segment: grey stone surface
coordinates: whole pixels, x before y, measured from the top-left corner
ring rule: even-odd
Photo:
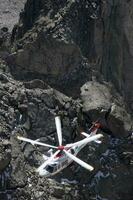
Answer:
[[[26,0],[1,0],[0,3],[0,30],[2,27],[6,27],[10,30],[8,31],[12,31],[13,28],[16,23],[18,23],[19,18],[19,14],[22,9],[24,8],[24,2],[25,4]]]

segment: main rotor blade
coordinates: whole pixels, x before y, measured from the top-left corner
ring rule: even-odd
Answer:
[[[39,172],[40,175],[43,174],[43,171],[46,166],[50,163],[51,163],[51,162],[54,158],[60,151],[61,150],[58,150],[46,161],[38,168],[37,169],[36,171]]]
[[[66,150],[62,150],[66,153],[66,155],[76,162],[83,167],[90,171],[92,171],[94,168],[90,165],[81,160],[67,151]]]
[[[55,119],[55,121],[57,133],[59,144],[61,147],[62,143],[62,134],[61,125],[61,121],[59,116],[56,116]]]
[[[93,132],[90,134],[84,133],[86,132],[81,132],[81,134],[88,138],[96,134],[97,133]],[[95,140],[96,143],[101,144],[101,141],[99,140]]]
[[[80,133],[86,137],[90,137],[91,136],[96,135],[96,134],[98,130],[99,129],[95,129],[95,130],[88,134],[89,133],[82,132]]]
[[[91,135],[84,132],[81,132],[81,134],[88,138],[88,137],[92,136]]]
[[[96,134],[98,135],[91,136],[82,140],[78,142],[66,145],[66,147],[70,147],[79,145],[86,144],[86,143],[94,141],[104,136],[101,134]]]
[[[26,138],[18,136],[17,137],[19,140],[31,143],[32,145],[36,145],[34,144],[44,146],[57,149],[57,147],[52,145],[47,144],[40,142],[39,142],[35,140],[33,140]]]

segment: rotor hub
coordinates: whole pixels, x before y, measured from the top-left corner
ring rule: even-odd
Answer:
[[[66,148],[63,146],[58,146],[58,150],[64,150]]]

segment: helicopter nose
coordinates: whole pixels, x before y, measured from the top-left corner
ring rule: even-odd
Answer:
[[[39,171],[38,172],[40,176],[48,176],[49,174],[49,172],[44,169]]]

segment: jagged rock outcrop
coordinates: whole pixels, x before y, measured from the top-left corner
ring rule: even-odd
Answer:
[[[48,2],[40,1],[36,2],[28,0],[25,9],[20,18],[20,24],[14,28],[12,35],[12,40],[16,43],[13,51],[17,51],[11,55],[8,61],[12,67],[12,71],[18,76],[20,70],[23,68],[20,79],[25,77],[29,78],[32,76],[42,78],[46,81],[51,85],[71,95],[78,95],[80,86],[86,82],[86,81],[91,79],[91,72],[90,67],[86,60],[82,51],[86,51],[87,47],[84,46],[85,39],[90,32],[90,30],[86,28],[87,33],[83,31],[85,27],[89,26],[92,18],[98,18],[100,11],[100,6],[98,2],[93,1],[89,1],[88,0],[86,4],[85,1],[62,1],[61,3],[52,1],[46,1]],[[34,6],[29,6],[30,3]],[[82,21],[82,24],[79,22]]]
[[[14,63],[15,71],[19,67],[27,72],[37,72],[37,66],[41,66],[39,68],[40,73],[49,75],[48,81],[58,85],[58,88],[68,88],[70,81],[74,86],[76,81],[79,83],[78,88],[87,81],[91,79],[91,73],[87,66],[92,67],[92,72],[97,71],[95,75],[100,80],[99,74],[101,73],[106,81],[111,81],[117,89],[124,97],[129,104],[132,110],[132,89],[132,73],[133,75],[132,66],[133,62],[132,49],[132,35],[131,33],[133,29],[132,12],[132,1],[120,0],[115,1],[111,0],[104,1],[104,0],[92,0],[82,1],[78,0],[72,1],[63,1],[57,2],[51,0],[47,1],[41,1],[28,0],[24,10],[21,14],[19,24],[13,29],[12,38],[14,42],[17,38],[16,49],[22,49],[14,55],[15,59]],[[82,61],[83,57],[87,58],[87,65],[84,70],[79,70],[76,74],[77,68],[84,69]],[[54,74],[58,75],[60,80],[52,79]],[[78,76],[81,72],[82,71],[83,76]],[[66,74],[62,78],[61,74]],[[55,72],[54,68],[58,68]],[[60,81],[64,80],[64,84]],[[23,55],[23,61],[21,58]]]
[[[63,143],[71,142],[76,131],[78,132],[78,128],[77,119],[81,109],[80,101],[76,101],[51,88],[42,81],[37,80],[33,80],[29,82],[19,82],[14,80],[7,71],[7,67],[1,60],[0,89],[0,97],[1,95],[0,104],[1,105],[0,112],[0,199],[20,199],[24,197],[26,199],[40,199],[44,198],[49,199],[64,199],[68,196],[72,196],[74,189],[66,186],[52,182],[52,183],[44,178],[39,178],[35,172],[35,168],[41,164],[44,161],[42,155],[48,148],[37,148],[28,144],[19,142],[16,137],[18,134],[35,139],[39,138],[47,143],[58,144],[56,135],[56,131],[54,119],[54,114],[60,114],[63,126]]]
[[[119,0],[115,1],[111,0],[108,0],[104,5],[102,17],[103,29],[102,27],[103,35],[103,43],[101,40],[101,44],[103,48],[101,67],[101,71],[104,75],[104,76],[108,82],[109,81],[113,82],[115,86],[124,97],[129,104],[132,109],[132,104],[133,96],[131,92],[133,88],[132,83],[133,67],[132,69],[133,61],[132,36],[131,31],[132,33],[133,29],[132,10],[133,2],[124,0],[124,1]],[[96,28],[96,32],[100,32]]]
[[[10,38],[11,34],[8,32],[8,28],[4,27],[2,29],[1,27],[0,34],[0,58],[6,59],[6,58],[10,53],[10,46],[11,42],[10,44]]]
[[[0,112],[0,184],[0,198],[3,199],[40,199],[67,199],[78,199],[91,200],[99,196],[111,200],[115,195],[119,197],[116,200],[123,194],[126,198],[132,196],[131,183],[132,185],[132,145],[130,140],[111,138],[104,134],[103,144],[99,145],[93,143],[87,146],[79,155],[81,159],[93,165],[96,169],[91,173],[80,167],[76,164],[67,168],[55,176],[50,180],[43,177],[39,177],[35,172],[35,170],[43,161],[42,154],[48,149],[43,147],[37,147],[17,140],[16,136],[20,135],[35,139],[39,138],[47,143],[53,144],[57,145],[57,140],[54,119],[54,112],[60,114],[62,120],[63,130],[63,143],[72,142],[77,135],[79,138],[80,127],[85,128],[87,132],[90,125],[84,117],[84,113],[82,113],[82,102],[68,97],[47,85],[42,80],[35,80],[22,82],[14,80],[10,74],[8,68],[5,63],[1,60],[0,91],[1,98],[0,103],[1,107]],[[98,83],[94,83],[95,88],[97,88],[97,96],[101,91],[101,87],[107,88],[107,84],[102,86]],[[95,114],[99,108],[98,98],[93,109]],[[105,189],[106,184],[110,185],[112,190]],[[106,98],[106,104],[110,104],[109,98]],[[126,184],[125,178],[129,180],[130,184]],[[88,100],[88,105],[92,103],[92,99]],[[84,120],[86,127],[81,126]],[[107,89],[106,94],[109,95],[110,90]],[[88,117],[92,117],[91,112],[90,112]],[[113,181],[117,178],[116,185]],[[103,108],[104,108],[104,104],[100,104]],[[123,192],[128,190],[128,194]],[[85,104],[83,101],[83,110]],[[117,184],[119,181],[119,187]]]

